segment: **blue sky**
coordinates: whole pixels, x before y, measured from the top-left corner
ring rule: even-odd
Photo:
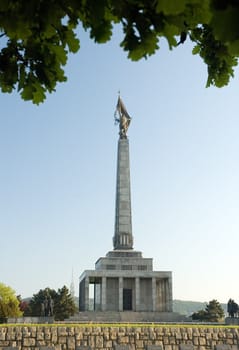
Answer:
[[[119,91],[129,113],[133,118],[129,129],[132,197],[133,229],[135,249],[143,251],[143,257],[154,257],[154,270],[169,270],[173,272],[173,299],[207,301],[215,299],[226,303],[230,297],[239,302],[239,282],[237,276],[239,236],[239,201],[239,165],[238,71],[228,87],[221,89],[205,87],[207,76],[206,67],[199,57],[191,56],[192,46],[187,42],[171,52],[163,40],[159,52],[147,60],[132,63],[119,46],[120,34],[117,30],[112,41],[104,45],[93,44],[86,33],[80,32],[81,48],[79,54],[70,57],[66,69],[68,77],[67,83],[58,85],[56,93],[49,95],[46,102],[38,106],[22,101],[17,94],[0,94],[1,111],[0,116],[0,232],[1,238],[0,281],[10,286],[23,297],[28,297],[46,287],[57,289],[65,285],[70,286],[73,268],[75,290],[78,295],[78,278],[85,269],[94,269],[95,261],[112,249],[112,239],[114,227],[114,215],[118,129],[114,124],[113,117]]]

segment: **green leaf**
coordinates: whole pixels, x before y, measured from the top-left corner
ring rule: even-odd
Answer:
[[[57,60],[58,61],[63,65],[65,65],[67,61],[67,51],[61,46],[60,46],[53,44],[48,44],[48,46],[50,50],[51,51],[55,53]]]
[[[186,3],[186,0],[157,0],[156,10],[158,13],[162,12],[166,15],[176,15],[181,13],[184,11]]]
[[[1,27],[4,27],[6,31],[9,38],[21,38],[25,39],[29,37],[32,33],[31,29],[24,23],[23,19],[19,18],[15,18],[17,17],[13,14],[8,17],[3,18],[1,22]]]
[[[69,48],[69,50],[74,53],[75,53],[79,50],[80,46],[80,42],[79,39],[76,38],[76,34],[71,30],[68,30],[66,33],[66,38],[67,44]]]
[[[228,44],[228,48],[229,52],[232,56],[239,56],[239,39],[237,40],[236,40]]]
[[[41,85],[36,83],[34,86],[35,87],[35,91],[33,93],[33,100],[32,98],[33,103],[38,105],[39,103],[43,102],[46,96],[45,94],[45,90]]]
[[[169,48],[172,49],[172,47],[176,46],[177,44],[177,42],[175,36],[179,35],[179,28],[174,25],[169,24],[167,23],[164,28],[164,29],[163,33],[167,40],[168,40]]]
[[[234,7],[229,6],[228,8],[223,11],[215,11],[211,22],[211,25],[213,29],[214,34],[217,39],[222,41],[225,42],[235,41],[235,40],[239,39],[239,9]]]
[[[212,17],[211,6],[211,1],[209,0],[188,0],[187,2],[187,6],[185,7],[185,11],[183,12],[184,20],[187,25],[192,28],[202,24],[209,24]]]
[[[149,32],[142,37],[142,41],[141,45],[145,53],[145,55],[152,55],[154,52],[155,54],[156,49],[158,49],[158,39],[155,33],[153,32]]]
[[[4,81],[3,82],[0,76],[0,81],[1,91],[4,93],[11,93],[13,90],[13,86],[9,85]]]
[[[90,37],[96,39],[94,40],[98,43],[104,43],[108,41],[111,37],[112,33],[112,26],[110,22],[103,20],[99,25],[98,23],[92,27],[91,31],[90,32]]]
[[[200,47],[201,46],[198,45],[194,46],[194,47],[192,51],[192,54],[195,55],[200,53]]]
[[[44,30],[42,34],[40,35],[46,39],[52,38],[53,36],[57,34],[57,30],[56,29],[51,23],[47,24],[46,22],[46,27],[45,25]]]
[[[25,100],[32,100],[33,96],[32,85],[26,85],[23,89],[21,93],[21,97]]]
[[[141,59],[143,57],[145,57],[145,54],[143,50],[139,46],[134,49],[129,51],[131,52],[128,53],[128,58],[129,58],[133,61],[137,61]]]

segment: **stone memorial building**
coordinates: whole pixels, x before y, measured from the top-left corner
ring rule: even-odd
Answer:
[[[153,313],[172,313],[172,273],[168,271],[153,271],[153,258],[144,258],[141,252],[134,250],[133,245],[131,206],[130,173],[129,150],[129,142],[127,136],[127,132],[131,119],[120,97],[119,96],[116,111],[115,118],[119,125],[118,155],[117,160],[116,198],[115,213],[115,224],[113,242],[113,250],[108,252],[105,257],[101,257],[96,261],[94,270],[85,270],[80,277],[79,292],[79,304],[80,312],[90,310],[90,296],[89,296],[90,284],[93,291],[93,311],[112,311],[123,312],[127,311]]]

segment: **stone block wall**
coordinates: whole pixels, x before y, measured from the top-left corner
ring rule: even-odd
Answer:
[[[20,350],[44,350],[48,349],[61,350],[142,350],[205,350],[209,349],[224,350],[235,350],[239,349],[239,327],[214,327],[206,326],[202,327],[192,326],[164,326],[160,325],[134,326],[99,326],[71,325],[67,326],[59,325],[34,325],[30,326],[22,325],[2,325],[0,328],[0,350],[14,348]]]

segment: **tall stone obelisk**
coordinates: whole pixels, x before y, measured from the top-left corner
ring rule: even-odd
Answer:
[[[122,101],[119,96],[116,111],[115,118],[119,125],[118,155],[117,160],[116,192],[115,222],[115,229],[114,233],[113,242],[114,250],[125,250],[133,249],[132,221],[131,210],[131,202],[130,179],[129,147],[129,143],[127,137],[127,130],[131,119],[127,112],[125,107]]]
[[[117,168],[116,187],[115,220],[115,228],[113,242],[114,249],[132,249],[133,247],[132,225],[131,208],[130,178],[129,151],[129,144],[128,139],[124,138],[120,138],[118,142],[118,151]]]

